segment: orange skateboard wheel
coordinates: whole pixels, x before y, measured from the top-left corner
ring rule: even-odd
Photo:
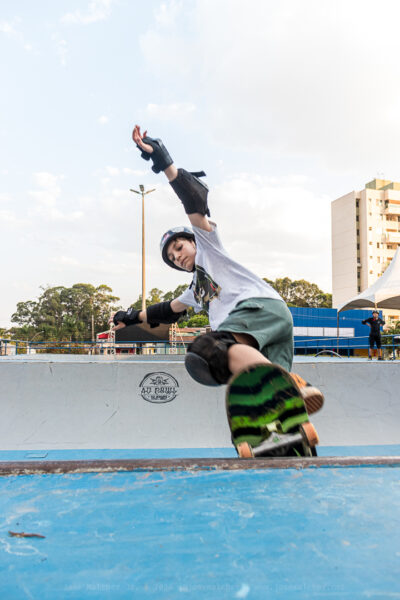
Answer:
[[[319,439],[318,434],[313,424],[309,422],[306,422],[301,425],[301,428],[303,432],[310,447],[313,447],[319,444]]]
[[[250,445],[246,442],[241,442],[243,443],[238,444],[237,449],[238,454],[240,458],[252,458],[254,457],[252,449]]]

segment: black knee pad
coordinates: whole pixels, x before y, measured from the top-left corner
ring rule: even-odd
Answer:
[[[218,385],[227,383],[231,375],[229,368],[228,357],[228,350],[231,345],[237,343],[233,335],[229,332],[212,332],[199,336],[188,348],[188,352],[185,359],[185,366],[189,373],[196,381],[205,385]]]

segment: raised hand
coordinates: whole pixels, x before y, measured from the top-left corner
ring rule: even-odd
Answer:
[[[147,135],[147,130],[142,134],[141,134],[139,125],[135,125],[135,126],[132,133],[132,138],[138,147],[149,154],[153,153],[153,147],[148,144],[144,143],[143,140]]]
[[[152,160],[153,164],[152,168],[153,172],[158,173],[161,171],[166,171],[173,163],[173,161],[167,150],[160,139],[157,139],[147,136],[147,129],[142,136],[139,125],[135,125],[132,135],[133,140],[141,151],[141,157],[145,160]]]

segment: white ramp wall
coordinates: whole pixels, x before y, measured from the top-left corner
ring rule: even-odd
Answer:
[[[80,360],[69,360],[58,357],[55,361],[14,359],[0,360],[1,408],[0,431],[0,450],[77,449],[134,449],[231,447],[229,429],[226,422],[224,388],[211,388],[200,386],[187,375],[181,360],[97,360],[84,357]],[[339,361],[296,363],[296,371],[321,389],[327,398],[324,409],[312,417],[318,430],[322,446],[399,444],[400,422],[400,364],[388,363],[347,362]]]

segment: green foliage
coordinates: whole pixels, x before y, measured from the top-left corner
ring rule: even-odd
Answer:
[[[40,288],[44,290],[37,301],[18,302],[16,311],[10,319],[20,327],[14,327],[10,330],[15,338],[39,341],[64,340],[76,341],[91,340],[93,323],[93,334],[108,328],[108,320],[111,312],[116,310],[114,303],[120,299],[112,294],[112,289],[104,284],[96,287],[90,284],[78,283],[69,288],[61,286]]]
[[[332,308],[332,295],[328,293],[324,293],[318,286],[303,279],[292,281],[289,277],[278,278],[274,281],[264,278],[264,280],[272,286],[281,296],[289,306],[303,307]]]
[[[113,295],[110,287],[103,285],[96,287],[90,284],[78,283],[69,288],[62,286],[41,288],[43,294],[35,301],[18,302],[16,310],[11,319],[16,325],[7,332],[15,339],[37,341],[87,341],[92,339],[92,320],[94,327],[94,333],[108,329],[108,320],[111,312],[115,312],[119,307],[114,304],[120,299]],[[332,307],[332,296],[319,289],[317,285],[303,280],[292,281],[289,277],[272,280],[266,279],[290,306],[309,307]],[[176,289],[165,293],[157,288],[151,289],[146,300],[146,306],[165,301],[169,301],[179,296],[187,289],[188,285],[179,285]],[[179,327],[204,327],[209,325],[208,315],[203,311],[197,314],[189,307],[186,314],[178,322]],[[142,299],[141,294],[131,306],[136,309],[141,309]]]
[[[385,345],[391,345],[393,342],[393,335],[400,335],[400,321],[398,320],[389,325],[386,326],[384,330],[384,334],[382,337],[382,344]]]
[[[165,301],[170,301],[179,296],[183,293],[188,286],[186,285],[179,285],[174,291],[170,291],[165,293],[161,290],[157,288],[153,288],[146,299],[146,307],[147,307],[153,304]],[[130,306],[139,311],[142,307],[142,294],[140,294],[137,300],[133,303]]]
[[[189,319],[178,322],[178,324],[180,328],[185,327],[205,327],[209,325],[209,319],[207,314],[203,311],[201,311],[201,312],[190,317]]]

